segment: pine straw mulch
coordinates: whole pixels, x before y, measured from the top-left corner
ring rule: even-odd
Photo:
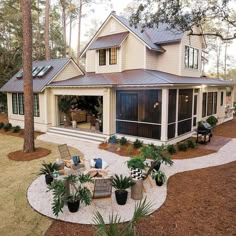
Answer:
[[[236,229],[236,179],[236,161],[229,164],[181,173],[179,173],[171,177],[168,182],[168,192],[166,201],[161,208],[149,216],[142,219],[137,225],[139,236],[166,236],[173,235],[177,236],[190,235],[202,236],[203,235],[235,235]],[[75,235],[82,236],[93,236],[95,232],[94,227],[89,225],[74,224],[58,221],[54,221],[46,233],[45,236],[56,236],[60,235],[67,236]]]
[[[38,147],[40,148],[35,148],[35,150],[32,154],[31,152],[29,153],[24,152],[21,150],[17,150],[19,151],[12,152],[8,154],[8,158],[11,160],[18,161],[29,161],[41,158],[46,156],[50,154],[51,152],[51,151],[45,148],[42,148]]]

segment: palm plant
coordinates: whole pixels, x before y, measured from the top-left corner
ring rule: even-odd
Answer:
[[[52,175],[55,170],[58,170],[57,164],[55,163],[48,163],[48,164],[44,161],[42,165],[43,166],[40,170],[38,174],[39,175]]]
[[[91,201],[91,195],[92,197],[90,190],[86,187],[81,185],[84,183],[89,182],[93,182],[92,178],[88,175],[82,174],[78,176],[72,175],[70,175],[64,178],[64,183],[62,180],[58,180],[52,183],[51,186],[48,186],[48,191],[52,191],[53,196],[52,209],[54,216],[58,216],[60,212],[63,212],[62,208],[63,209],[65,202],[67,202],[69,208],[69,203],[78,203],[78,208],[79,206],[79,202],[84,202],[86,206],[87,205],[90,205]],[[65,186],[72,186],[72,188],[68,187]],[[66,181],[67,184],[65,184]]]
[[[114,215],[112,214],[109,218],[109,225],[107,226],[102,216],[99,212],[96,212],[93,220],[96,225],[96,232],[97,236],[136,236],[137,234],[136,224],[141,218],[146,216],[150,214],[151,212],[152,205],[151,203],[146,201],[146,198],[136,203],[134,213],[132,218],[127,225],[120,225],[121,221],[121,219],[118,215]]]

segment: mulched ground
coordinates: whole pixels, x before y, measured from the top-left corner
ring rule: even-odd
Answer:
[[[16,161],[29,161],[41,158],[46,156],[50,154],[51,152],[50,150],[43,148],[36,148],[34,153],[28,153],[24,152],[21,150],[9,153],[8,156],[9,159]]]
[[[229,121],[225,123],[222,125],[217,126],[213,129],[213,133],[214,135],[226,137],[231,138],[236,138],[236,130],[235,132],[236,126],[236,117],[233,117],[235,118],[231,121]]]

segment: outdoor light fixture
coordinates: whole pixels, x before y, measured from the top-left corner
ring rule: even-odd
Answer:
[[[154,110],[159,104],[159,102],[156,102],[153,106]]]

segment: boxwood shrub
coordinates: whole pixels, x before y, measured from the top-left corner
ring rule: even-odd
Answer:
[[[10,123],[6,124],[3,126],[4,131],[8,131],[12,128],[12,124]]]
[[[143,146],[143,142],[141,140],[137,139],[133,142],[133,146],[137,149]]]
[[[167,149],[168,153],[173,154],[177,153],[176,152],[176,150],[173,144],[171,144],[167,146]]]
[[[177,144],[179,152],[180,151],[186,151],[188,147],[187,143],[185,142],[181,142]]]
[[[122,137],[119,142],[121,144],[119,145],[123,145],[127,144],[128,140],[124,137]]]
[[[15,133],[18,133],[20,130],[20,126],[15,126],[14,128],[13,126],[13,131],[11,132]]]

